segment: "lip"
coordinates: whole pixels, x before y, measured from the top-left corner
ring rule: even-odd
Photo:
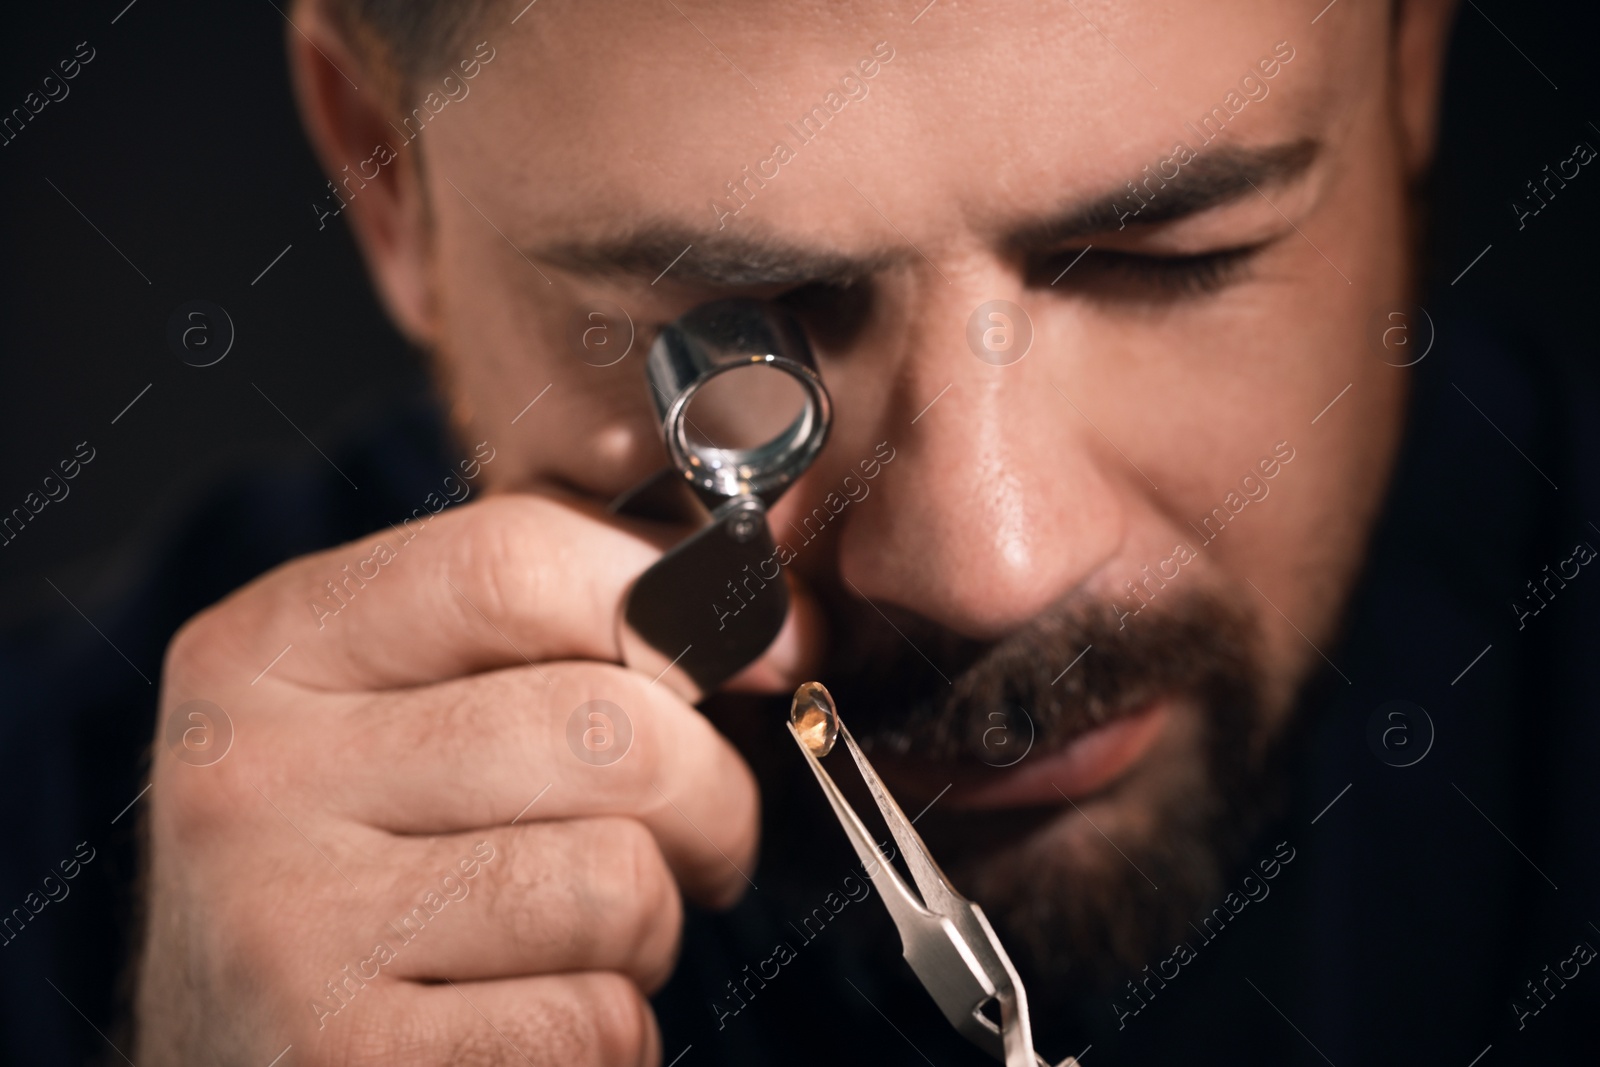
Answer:
[[[930,801],[949,786],[944,802],[949,806],[968,810],[987,810],[1059,805],[1065,800],[1077,800],[1106,788],[1127,773],[1155,744],[1172,715],[1172,701],[1161,699],[1079,736],[1062,749],[1049,753],[1032,752],[1010,767],[966,766],[955,768],[921,765],[912,760],[888,761],[880,773],[911,793],[924,795]]]

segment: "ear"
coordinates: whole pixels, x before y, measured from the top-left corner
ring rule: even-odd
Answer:
[[[1414,178],[1420,177],[1432,161],[1437,138],[1438,112],[1449,36],[1457,6],[1457,0],[1396,0],[1393,54],[1396,116],[1407,174]]]
[[[436,315],[433,294],[431,232],[418,148],[390,123],[392,99],[398,94],[394,74],[366,63],[316,0],[306,0],[294,6],[292,24],[286,28],[288,59],[294,91],[310,141],[335,188],[316,209],[326,225],[334,222],[321,211],[336,212],[350,227],[379,296],[396,325],[415,343],[428,349],[436,338]]]

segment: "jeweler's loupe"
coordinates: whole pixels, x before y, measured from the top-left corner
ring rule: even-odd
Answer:
[[[825,445],[831,424],[831,399],[818,374],[807,337],[794,316],[775,304],[752,300],[725,300],[697,307],[663,329],[647,354],[646,371],[670,466],[612,503],[613,512],[657,521],[692,522],[700,528],[639,577],[627,595],[619,622],[619,640],[626,664],[665,681],[696,701],[760,656],[780,631],[790,604],[766,510],[804,473]]]

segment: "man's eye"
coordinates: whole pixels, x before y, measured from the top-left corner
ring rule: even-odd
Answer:
[[[1091,248],[1062,251],[1037,267],[1031,281],[1046,288],[1074,291],[1109,300],[1143,301],[1176,299],[1212,293],[1243,277],[1259,246],[1240,247],[1199,254],[1162,256]]]

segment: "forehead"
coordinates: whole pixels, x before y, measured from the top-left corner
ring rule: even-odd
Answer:
[[[1387,63],[1385,5],[1348,1],[1313,25],[1303,5],[1264,0],[1213,0],[1204,4],[1065,0],[1045,4],[941,0],[884,6],[827,2],[784,4],[695,0],[597,5],[541,0],[510,24],[498,17],[477,32],[496,52],[450,120],[429,130],[439,158],[515,211],[513,240],[581,229],[613,231],[666,216],[700,228],[739,203],[728,183],[743,187],[763,227],[846,237],[865,212],[917,227],[923,236],[1117,188],[1184,142],[1201,149],[1207,115],[1226,118],[1230,143],[1245,146],[1327,135],[1363,96],[1380,90]]]

